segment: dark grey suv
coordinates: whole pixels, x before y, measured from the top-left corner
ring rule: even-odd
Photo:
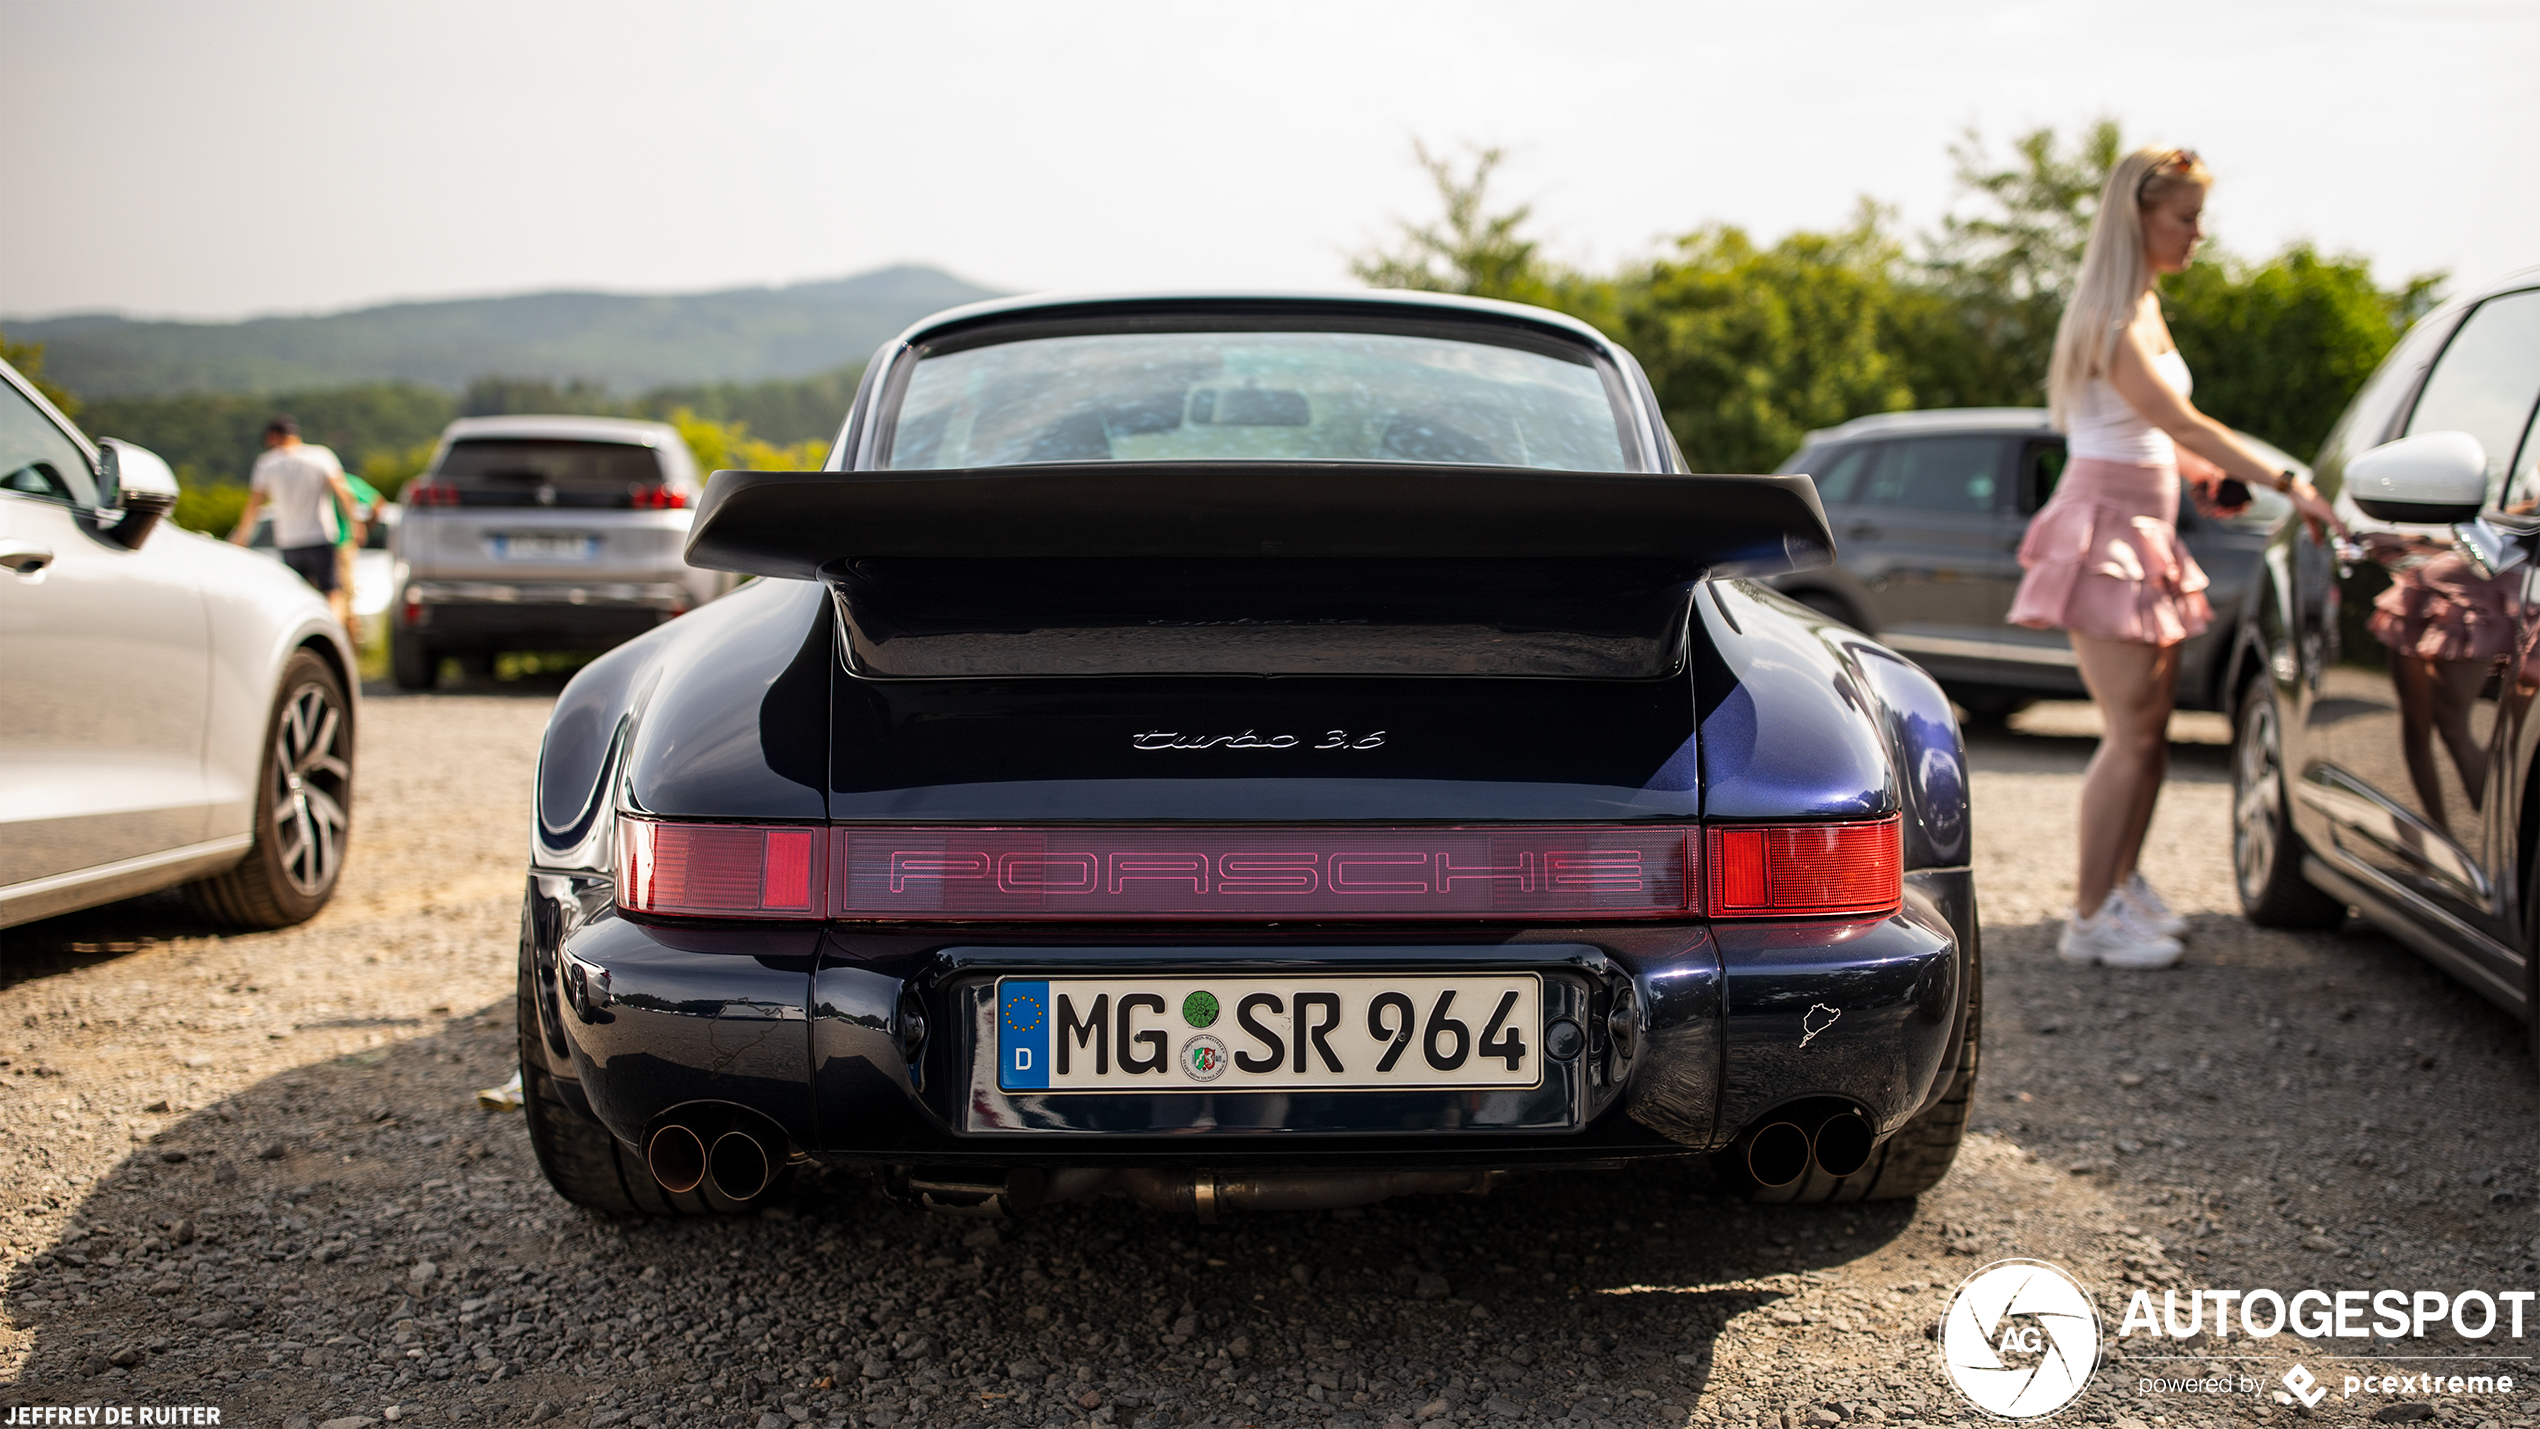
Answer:
[[[1811,433],[1778,471],[1812,473],[1837,541],[1837,564],[1773,581],[1782,591],[1918,660],[1977,718],[1999,718],[2034,698],[2074,698],[2085,693],[2065,634],[2014,627],[2005,622],[2022,573],[2016,554],[2029,520],[2051,493],[2066,461],[2065,443],[2042,408],[1973,408],[1882,414]],[[2207,519],[2183,500],[2176,521],[2186,544],[2211,581],[2212,625],[2183,649],[2178,699],[2185,708],[2222,709],[2226,656],[2262,550],[2290,505],[2273,491],[2258,490],[2247,512],[2228,520]],[[2275,448],[2241,434],[2273,463],[2308,470]]]

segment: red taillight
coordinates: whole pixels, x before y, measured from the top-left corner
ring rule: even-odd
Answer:
[[[688,504],[688,497],[683,493],[664,486],[637,486],[630,489],[630,504],[639,509],[685,509]]]
[[[659,822],[646,819],[620,818],[617,902],[631,911],[668,915],[751,918],[806,918],[824,916],[827,830],[796,826],[773,827]]]
[[[426,479],[410,483],[400,494],[401,501],[408,506],[455,506],[459,504],[458,492],[454,487]]]
[[[1901,903],[1901,825],[1896,818],[1870,822],[1714,827],[1707,832],[1711,915],[1715,918],[1786,917],[1882,913]]]

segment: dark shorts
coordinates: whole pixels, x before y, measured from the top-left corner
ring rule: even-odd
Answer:
[[[279,553],[284,563],[320,592],[331,593],[338,589],[338,573],[336,549],[331,543],[281,549]]]

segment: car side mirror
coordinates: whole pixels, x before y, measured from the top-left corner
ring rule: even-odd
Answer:
[[[175,473],[159,456],[135,444],[111,438],[101,441],[98,480],[100,510],[121,510],[121,518],[101,533],[108,539],[129,549],[139,549],[154,528],[176,506],[180,489]]]
[[[2345,490],[2365,516],[2394,523],[2449,525],[2476,520],[2487,496],[2487,456],[2479,440],[2464,431],[2442,431],[2411,436],[2370,449],[2348,462],[2344,471]]]

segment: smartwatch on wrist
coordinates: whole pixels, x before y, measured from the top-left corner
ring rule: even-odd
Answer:
[[[2298,479],[2296,472],[2291,469],[2285,469],[2280,473],[2277,488],[2280,494],[2289,494],[2292,487]]]

